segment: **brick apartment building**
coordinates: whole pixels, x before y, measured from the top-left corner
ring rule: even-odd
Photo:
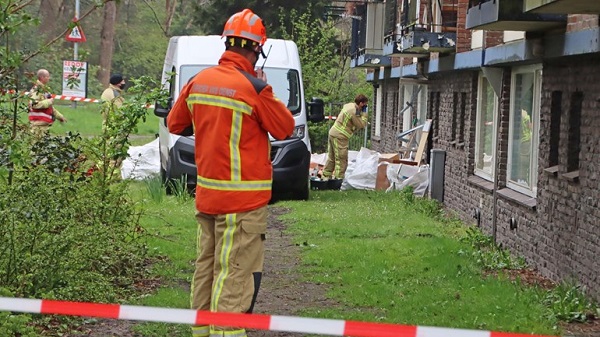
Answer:
[[[439,149],[445,152],[443,204],[466,221],[477,225],[496,238],[496,242],[525,258],[530,265],[555,281],[574,280],[585,287],[590,295],[600,300],[600,32],[599,24],[600,0],[371,0],[352,3],[353,19],[352,67],[367,68],[374,91],[371,126],[371,148],[380,152],[397,152],[399,148],[397,134],[432,118],[433,125],[428,140],[428,150]]]

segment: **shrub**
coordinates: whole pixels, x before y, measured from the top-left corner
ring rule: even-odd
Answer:
[[[33,137],[19,115],[28,113],[26,106],[15,97],[5,97],[10,104],[0,104],[0,120],[10,121],[0,127],[0,282],[12,296],[21,297],[98,302],[115,302],[128,297],[135,291],[134,281],[146,274],[146,250],[144,234],[139,221],[141,215],[138,207],[129,196],[129,181],[121,180],[117,163],[127,156],[128,138],[147,112],[146,105],[162,98],[163,93],[153,81],[144,78],[135,80],[128,103],[118,110],[112,110],[102,134],[87,140],[74,133],[56,137],[46,133],[42,138]],[[28,335],[29,316],[3,315],[0,319],[0,335]]]

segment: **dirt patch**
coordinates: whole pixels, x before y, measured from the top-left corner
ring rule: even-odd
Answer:
[[[524,286],[529,287],[538,287],[542,289],[548,290],[554,288],[556,285],[556,283],[549,279],[544,277],[538,272],[534,270],[530,269],[516,269],[512,270],[502,270],[501,272],[504,276],[509,278],[512,282],[518,282]],[[499,277],[499,271],[489,271],[484,274],[486,276]]]
[[[560,324],[564,332],[563,337],[600,337],[600,320],[596,319],[588,323],[582,323]]]
[[[326,307],[338,304],[325,296],[326,285],[312,283],[300,280],[297,269],[301,266],[300,255],[300,247],[293,243],[289,235],[285,233],[286,225],[277,217],[290,211],[280,207],[270,207],[270,214],[268,222],[268,229],[265,252],[265,264],[263,278],[260,291],[257,300],[255,313],[275,315],[293,316],[299,313],[303,308],[314,307]],[[295,333],[252,330],[248,329],[250,337],[275,337],[298,336],[304,335]]]

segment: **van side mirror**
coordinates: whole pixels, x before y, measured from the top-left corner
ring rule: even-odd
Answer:
[[[322,99],[316,98],[313,97],[311,101],[311,102],[306,103],[308,104],[308,120],[312,122],[320,122],[324,120],[324,103]]]
[[[173,102],[173,98],[169,97],[167,101],[167,107],[163,106],[158,102],[155,103],[155,107],[154,112],[155,115],[162,118],[166,118],[168,115],[172,107]]]

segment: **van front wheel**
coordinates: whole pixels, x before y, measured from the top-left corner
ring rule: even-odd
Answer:
[[[173,193],[173,186],[170,178],[169,178],[166,170],[161,167],[160,170],[161,181],[165,189],[166,194],[168,195],[172,195]]]
[[[307,182],[303,188],[299,190],[297,190],[294,196],[294,199],[299,200],[308,200],[309,198],[309,189],[310,191],[309,184],[310,183],[308,180]]]

